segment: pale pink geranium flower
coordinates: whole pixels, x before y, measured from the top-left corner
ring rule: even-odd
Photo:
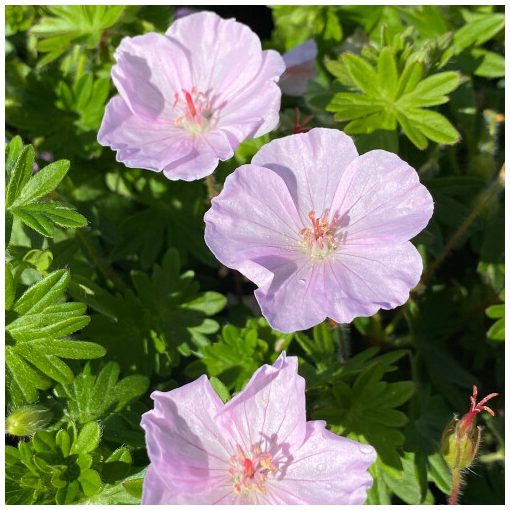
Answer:
[[[289,332],[310,328],[328,317],[340,323],[347,323],[359,316],[370,316],[380,309],[392,309],[408,300],[409,292],[418,282],[422,271],[422,258],[409,240],[426,226],[432,214],[433,202],[430,194],[420,182],[416,171],[394,154],[379,149],[359,156],[351,138],[339,130],[316,128],[305,134],[298,134],[274,140],[262,147],[252,160],[252,164],[242,166],[229,176],[220,195],[213,199],[211,208],[206,214],[205,240],[210,249],[223,264],[241,272],[259,287],[255,293],[263,314],[274,329]]]
[[[282,57],[273,50],[262,51],[259,38],[250,28],[232,19],[226,20],[211,12],[198,12],[176,20],[164,35],[153,33],[123,39],[114,56],[117,62],[112,69],[112,78],[119,93],[108,103],[98,137],[98,142],[117,151],[117,159],[127,166],[162,172],[171,180],[194,180],[212,173],[220,160],[229,159],[239,144],[245,139],[262,135],[272,130],[278,123],[281,94],[277,82],[285,67]]]
[[[299,45],[283,55],[286,67],[285,73],[282,76],[279,83],[281,89],[284,94],[292,96],[301,96],[306,92],[309,82],[315,77],[316,71],[315,61],[318,51],[317,46],[314,40],[310,39]]]
[[[144,482],[142,504],[362,504],[366,498],[366,491],[373,483],[367,469],[376,459],[375,451],[371,446],[338,436],[326,430],[324,421],[306,421],[305,408],[305,380],[297,374],[297,357],[286,357],[283,352],[273,366],[264,365],[255,372],[245,389],[224,405],[205,375],[183,387],[167,392],[154,392],[155,409],[143,415],[141,424],[145,431],[150,464]]]

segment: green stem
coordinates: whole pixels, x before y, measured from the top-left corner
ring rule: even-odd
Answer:
[[[454,469],[452,472],[452,490],[447,504],[454,505],[458,504],[458,500],[460,492],[461,482],[462,481],[461,476],[461,471],[458,469]]]
[[[441,264],[450,252],[462,237],[473,222],[483,210],[488,203],[495,198],[495,197],[503,187],[505,168],[504,162],[496,180],[490,184],[488,188],[481,193],[486,194],[477,204],[463,222],[446,243],[441,253],[430,265],[418,284],[412,292],[417,293],[421,292]]]

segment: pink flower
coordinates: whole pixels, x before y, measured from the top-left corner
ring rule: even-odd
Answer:
[[[418,282],[422,271],[422,260],[414,246],[408,241],[426,226],[432,214],[433,202],[429,192],[419,181],[416,171],[394,154],[381,150],[375,150],[359,156],[350,137],[339,130],[316,128],[305,134],[298,134],[274,140],[262,147],[249,165],[243,165],[228,177],[220,195],[213,199],[211,208],[206,214],[205,240],[211,250],[222,263],[241,272],[260,287],[254,292],[263,314],[274,328],[286,333],[309,328],[329,317],[340,323],[347,323],[359,316],[370,316],[380,309],[392,309],[408,300],[409,292]]]
[[[117,151],[117,159],[129,167],[143,168],[164,173],[171,180],[194,180],[212,173],[220,160],[229,159],[239,144],[247,138],[257,137],[272,130],[278,123],[281,92],[276,83],[285,67],[281,56],[273,50],[262,51],[259,37],[246,26],[232,19],[226,20],[211,12],[200,12],[177,19],[164,35],[154,33],[124,38],[115,53],[117,64],[112,67],[112,78],[120,94],[108,102],[98,137],[98,142]]]
[[[273,366],[264,365],[255,372],[245,389],[224,405],[205,375],[183,387],[167,392],[154,392],[155,409],[143,415],[141,425],[145,430],[150,464],[144,482],[142,504],[363,504],[372,481],[367,469],[376,459],[374,448],[336,435],[326,430],[324,421],[305,421],[305,380],[297,374],[297,357],[286,357],[283,352]]]
[[[295,47],[291,50],[283,55],[286,66],[285,72],[282,76],[279,83],[281,89],[284,94],[291,96],[301,96],[306,92],[309,81],[313,79],[316,73],[315,62],[317,55],[317,46],[314,40],[311,39]]]

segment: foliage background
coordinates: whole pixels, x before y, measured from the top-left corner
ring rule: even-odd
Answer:
[[[116,164],[114,152],[99,146],[96,137],[106,102],[115,92],[110,77],[113,51],[123,36],[166,30],[176,10],[166,6],[6,6],[6,369],[7,416],[6,503],[138,503],[147,460],[139,416],[151,407],[150,391],[173,389],[206,372],[223,400],[240,390],[258,365],[273,362],[282,349],[300,357],[300,372],[306,379],[309,418],[325,418],[333,431],[373,444],[379,453],[368,503],[444,503],[452,480],[437,450],[442,430],[454,413],[466,413],[473,383],[484,393],[504,390],[504,223],[503,214],[504,64],[504,8],[485,6],[336,6],[208,7],[225,17],[234,16],[257,30],[265,45],[283,52],[313,36],[319,46],[318,75],[303,98],[283,97],[279,130],[241,145],[233,159],[220,164],[215,173],[218,188],[229,173],[250,159],[263,142],[292,133],[296,106],[309,126],[337,127],[354,136],[359,152],[380,148],[396,152],[416,168],[435,199],[435,213],[427,229],[414,239],[425,263],[424,278],[405,306],[342,326],[322,324],[307,332],[285,335],[271,329],[257,311],[252,284],[217,262],[203,243],[203,215],[210,205],[205,182],[172,182],[159,175]],[[484,419],[484,438],[477,464],[467,473],[463,504],[502,504],[504,500],[503,455],[503,396],[495,400],[496,418]]]

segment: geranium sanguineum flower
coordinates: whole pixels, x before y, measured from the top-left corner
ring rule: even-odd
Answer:
[[[301,96],[307,91],[308,84],[314,77],[316,73],[315,62],[318,51],[317,46],[314,40],[310,39],[299,45],[283,55],[286,67],[285,73],[282,76],[279,83],[281,89],[284,94],[292,96]]]
[[[150,464],[144,482],[142,504],[362,504],[373,481],[366,469],[376,460],[375,450],[370,446],[328,432],[323,421],[306,421],[305,408],[305,380],[297,374],[297,357],[286,357],[284,352],[272,366],[264,365],[255,372],[245,389],[224,405],[205,375],[183,387],[167,392],[155,392],[151,395],[155,402],[155,409],[143,415],[141,424],[145,431]]]
[[[426,226],[432,214],[433,202],[430,194],[420,182],[416,171],[394,154],[381,150],[374,150],[359,156],[351,138],[339,130],[316,128],[305,134],[298,134],[274,140],[262,147],[252,160],[252,164],[242,166],[229,175],[219,196],[213,199],[211,208],[205,215],[206,226],[205,239],[210,249],[222,263],[241,272],[259,287],[255,293],[263,314],[274,328],[286,332],[307,329],[329,317],[340,323],[346,323],[358,316],[370,316],[380,309],[390,309],[404,303],[421,276],[422,262],[418,250],[408,241]]]
[[[212,173],[220,160],[229,159],[239,144],[245,139],[262,135],[273,129],[278,122],[281,93],[277,82],[285,67],[282,57],[274,50],[262,51],[259,37],[248,27],[232,19],[226,20],[211,12],[200,12],[177,19],[164,35],[153,33],[123,39],[114,56],[117,62],[112,69],[112,77],[119,94],[108,103],[98,137],[98,142],[117,151],[117,159],[127,166],[162,172],[169,179],[195,180]]]

